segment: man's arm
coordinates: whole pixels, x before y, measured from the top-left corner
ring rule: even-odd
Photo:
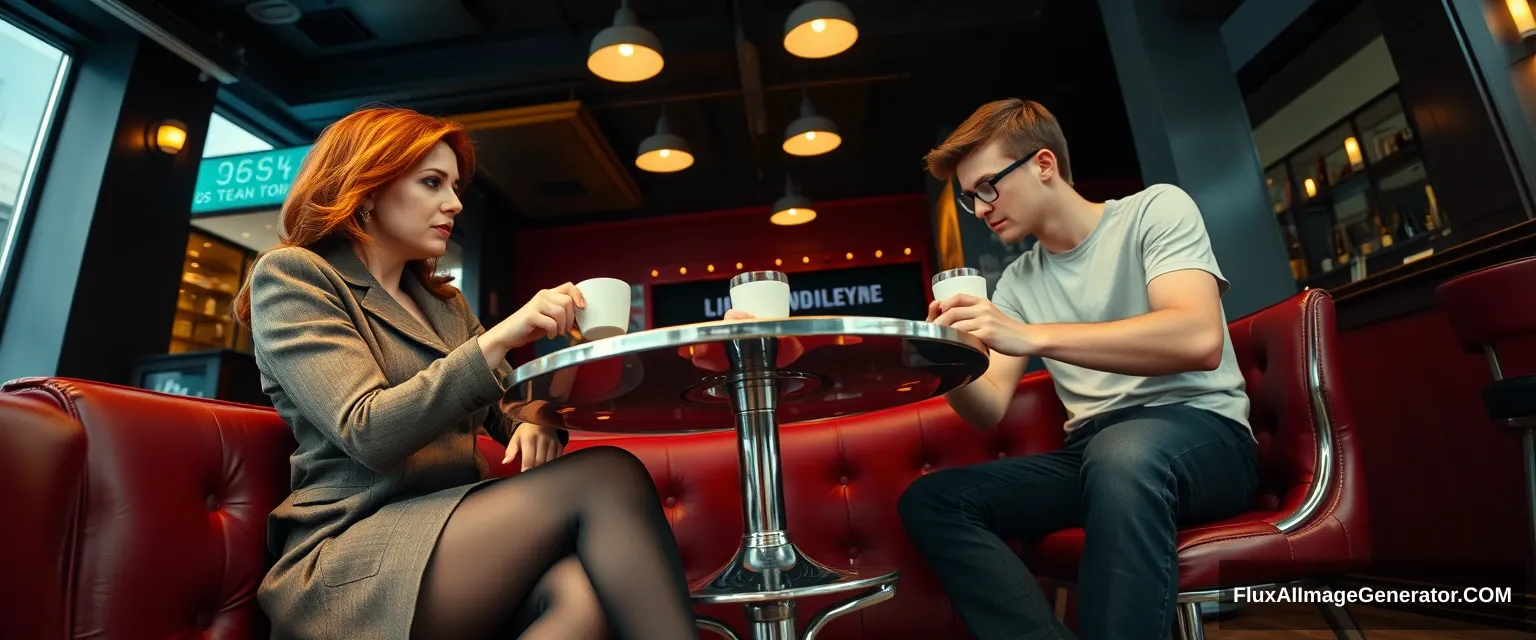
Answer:
[[[996,351],[1017,356],[1038,356],[1098,371],[1147,377],[1218,368],[1224,348],[1224,320],[1220,300],[1225,287],[1197,206],[1185,192],[1171,185],[1157,191],[1141,216],[1139,243],[1147,275],[1148,313],[1120,320],[1090,323],[1024,324],[1019,313],[1006,313],[983,300],[963,296],[947,302],[936,322],[975,334]]]
[[[1028,358],[1008,355],[992,350],[990,356],[988,369],[982,377],[969,384],[946,394],[946,400],[961,418],[974,427],[982,429],[995,427],[1005,414],[1028,362]]]
[[[1025,340],[1033,343],[1032,354],[1086,368],[1114,373],[1149,377],[1198,370],[1213,370],[1219,366],[1224,348],[1223,317],[1216,278],[1208,272],[1197,269],[1183,269],[1158,276],[1147,286],[1151,312],[1123,320],[1095,323],[1044,324],[1024,327]]]

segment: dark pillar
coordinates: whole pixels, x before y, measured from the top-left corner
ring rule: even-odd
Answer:
[[[0,378],[39,375],[58,375],[124,383],[134,359],[167,351],[190,221],[189,209],[203,143],[218,84],[200,79],[198,69],[134,34],[85,50],[69,97],[26,245],[0,351]],[[187,142],[181,153],[171,158],[147,147],[147,133],[151,124],[164,119],[176,119],[187,126]]]
[[[1250,124],[1218,23],[1210,19],[1185,15],[1165,0],[1099,0],[1145,184],[1170,183],[1185,189],[1200,207],[1220,266],[1233,286],[1223,300],[1228,319],[1235,319],[1278,302],[1296,291],[1277,223],[1268,202]]]

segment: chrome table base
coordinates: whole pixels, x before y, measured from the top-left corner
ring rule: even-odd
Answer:
[[[750,338],[725,343],[732,372],[719,382],[716,392],[729,398],[736,420],[745,534],[736,555],[717,572],[693,585],[693,600],[702,603],[742,603],[754,640],[796,640],[796,599],[871,589],[871,593],[835,605],[815,617],[807,628],[805,640],[813,640],[831,620],[894,597],[897,572],[892,570],[847,570],[830,568],[805,556],[791,541],[786,529],[777,414],[781,380],[795,378],[795,374],[776,369],[778,340],[770,338]],[[717,621],[702,619],[699,626],[729,638],[737,637]]]

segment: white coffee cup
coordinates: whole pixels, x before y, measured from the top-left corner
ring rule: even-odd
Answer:
[[[576,323],[583,337],[589,340],[598,340],[622,335],[627,332],[631,310],[631,288],[627,282],[613,278],[593,278],[576,284],[586,302],[586,308],[576,308]]]
[[[958,294],[965,294],[981,299],[987,299],[987,282],[978,269],[964,267],[947,270],[934,276],[932,280],[932,292],[936,301],[943,302]]]
[[[774,271],[743,272],[730,280],[730,295],[732,308],[748,313],[756,318],[765,319],[790,317],[790,288],[786,274]]]

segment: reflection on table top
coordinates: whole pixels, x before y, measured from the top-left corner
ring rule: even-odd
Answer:
[[[979,340],[968,334],[922,321],[861,317],[801,317],[775,320],[724,321],[655,329],[577,345],[526,363],[514,371],[510,384],[530,403],[519,412],[522,417],[566,429],[620,433],[677,433],[735,428],[727,390],[730,380],[773,378],[780,387],[778,421],[788,423],[833,418],[889,408],[933,397],[974,380],[987,370],[988,350]],[[731,353],[765,348],[773,354],[773,366],[733,370]]]

